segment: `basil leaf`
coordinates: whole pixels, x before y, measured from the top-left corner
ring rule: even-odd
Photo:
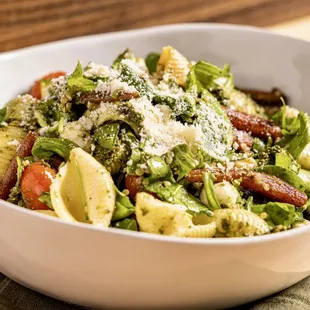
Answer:
[[[95,82],[89,79],[83,77],[83,69],[81,64],[79,60],[78,63],[74,71],[71,75],[68,76],[67,83],[68,87],[74,90],[75,91],[90,91],[95,90],[96,86]]]

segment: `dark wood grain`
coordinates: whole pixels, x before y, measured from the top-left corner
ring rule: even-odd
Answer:
[[[127,0],[6,0],[0,0],[0,52],[40,43],[89,34],[151,26],[163,24],[182,22],[218,22],[242,24],[261,26],[269,26],[281,22],[287,21],[310,14],[310,0],[193,0],[189,1],[177,0]]]

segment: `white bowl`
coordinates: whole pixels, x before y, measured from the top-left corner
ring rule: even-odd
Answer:
[[[204,305],[206,309],[229,307],[252,301],[287,288],[310,274],[310,226],[271,235],[249,238],[198,240],[181,239],[112,229],[98,229],[86,224],[72,224],[32,212],[0,200],[0,271],[20,283],[55,298],[90,307],[109,307],[141,309],[160,307],[188,307],[196,305]],[[89,61],[110,64],[116,56],[129,46],[136,54],[144,56],[151,51],[159,51],[163,45],[172,45],[191,60],[203,59],[222,66],[225,62],[231,64],[236,83],[245,87],[268,89],[277,86],[286,92],[296,106],[309,111],[308,101],[310,97],[310,43],[273,34],[256,28],[225,25],[203,24],[184,24],[106,34],[67,40],[11,52],[0,55],[0,73],[1,105],[25,90],[40,76],[58,69],[73,70],[78,58],[85,64]]]

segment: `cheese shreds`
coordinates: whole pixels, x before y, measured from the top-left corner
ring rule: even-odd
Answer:
[[[121,64],[126,66],[135,73],[146,78],[148,78],[148,74],[143,70],[142,70],[136,62],[130,59],[123,59],[121,62]]]
[[[21,144],[20,143],[18,140],[14,139],[12,140],[7,143],[9,146],[13,146],[17,147]]]
[[[223,131],[217,129],[226,125],[220,124],[221,120],[210,107],[202,106],[196,115],[197,119],[189,123],[180,120],[179,116],[186,115],[187,118],[196,106],[195,98],[192,94],[186,93],[180,85],[184,85],[184,78],[188,71],[190,66],[186,59],[173,50],[169,51],[171,58],[168,62],[167,74],[175,73],[178,80],[172,79],[162,80],[156,85],[152,84],[146,71],[141,68],[141,64],[131,59],[122,59],[119,69],[113,69],[107,66],[90,62],[85,69],[83,74],[85,78],[94,79],[96,88],[94,90],[100,99],[100,94],[103,94],[102,98],[117,98],[120,93],[139,93],[140,97],[128,101],[104,102],[94,105],[86,105],[92,108],[76,121],[65,123],[61,136],[69,138],[82,147],[88,145],[90,150],[92,144],[91,131],[107,121],[123,121],[130,125],[139,139],[140,145],[145,153],[152,155],[161,156],[167,153],[179,144],[195,145],[208,152],[213,157],[219,159],[219,154],[226,155],[227,149],[227,143],[223,142]],[[71,94],[67,86],[67,75],[52,80],[48,97],[58,100],[63,108],[71,99]],[[175,71],[173,65],[179,61],[182,65],[182,75]],[[40,133],[45,134],[49,128],[42,128]],[[158,98],[154,106],[152,101],[154,96]]]
[[[199,126],[189,125],[185,125],[175,120],[167,119],[167,112],[169,107],[163,105],[153,106],[151,102],[144,98],[140,98],[142,99],[130,100],[137,112],[142,114],[144,118],[142,129],[140,133],[141,137],[141,141],[145,146],[144,148],[147,154],[161,156],[169,151],[177,145],[186,143],[188,144],[200,142],[202,135],[202,130]]]
[[[86,68],[84,72],[84,76],[88,78],[93,78],[98,79],[96,78],[108,79],[112,79],[117,77],[118,76],[118,72],[115,70],[114,70],[108,66],[103,65],[99,64],[95,64],[94,62],[90,62]]]
[[[113,79],[112,81],[108,82],[99,81],[95,90],[96,92],[100,92],[105,94],[107,95],[111,95],[113,96],[114,94],[123,92],[132,93],[136,92],[136,91],[135,87],[131,86],[130,86],[125,82],[123,82],[118,79]]]

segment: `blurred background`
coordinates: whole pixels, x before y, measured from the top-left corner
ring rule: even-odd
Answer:
[[[186,22],[218,22],[238,24],[245,24],[269,28],[275,31],[303,38],[310,39],[310,0],[151,0],[37,0],[0,0],[0,52],[11,50],[36,44],[84,35],[173,23]]]

